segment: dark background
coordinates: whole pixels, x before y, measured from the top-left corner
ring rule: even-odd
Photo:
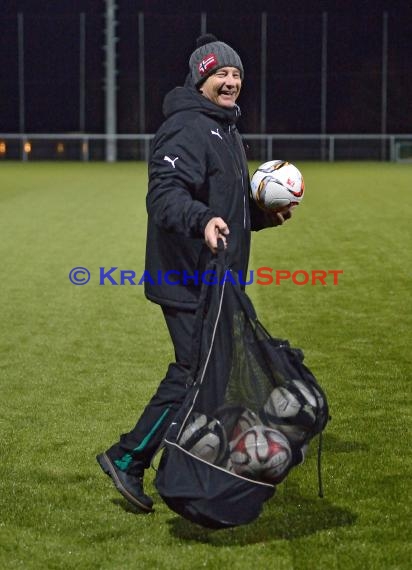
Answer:
[[[321,2],[205,1],[117,0],[118,70],[117,115],[119,133],[138,133],[141,122],[139,115],[139,56],[138,13],[143,11],[145,23],[145,132],[153,133],[162,121],[161,104],[166,91],[184,82],[189,58],[200,30],[200,13],[207,12],[207,30],[234,47],[242,58],[246,76],[239,103],[242,109],[241,130],[245,133],[260,133],[260,12],[265,11],[268,16],[267,85],[267,133],[319,133],[321,129],[321,54],[322,11],[328,13],[328,43],[326,133],[381,133],[382,107],[382,13],[388,13],[388,52],[387,133],[412,133],[412,2]],[[105,129],[104,78],[104,0],[15,1],[3,0],[0,18],[0,133],[19,133],[19,115],[17,15],[20,11],[24,16],[25,100],[25,131],[33,133],[79,132],[79,20],[81,11],[86,14],[86,133],[103,133]]]

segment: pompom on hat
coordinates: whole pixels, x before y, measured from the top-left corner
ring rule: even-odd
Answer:
[[[189,68],[194,84],[198,87],[211,75],[219,69],[223,67],[235,67],[239,69],[242,81],[244,76],[244,69],[239,55],[230,46],[223,42],[217,40],[215,36],[211,34],[206,34],[199,37],[196,43],[197,47],[190,57],[189,62]]]

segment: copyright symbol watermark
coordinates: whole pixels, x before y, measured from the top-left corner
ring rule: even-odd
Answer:
[[[69,276],[69,280],[75,285],[84,285],[88,283],[90,281],[91,275],[88,269],[83,267],[76,267],[72,269],[71,269],[68,276]]]

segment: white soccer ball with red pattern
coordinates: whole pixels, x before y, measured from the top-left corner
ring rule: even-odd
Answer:
[[[230,443],[231,451],[230,458],[234,472],[245,477],[273,484],[278,484],[285,478],[290,468],[292,459],[292,452],[287,438],[280,432],[262,425],[257,425],[244,432],[235,440]]]
[[[302,175],[298,168],[289,162],[281,160],[273,160],[264,163],[258,167],[252,176],[251,181],[251,185],[252,195],[254,199],[261,208],[277,212],[299,205],[303,199],[305,188],[304,180]]]

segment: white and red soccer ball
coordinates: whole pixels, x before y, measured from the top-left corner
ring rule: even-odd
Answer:
[[[251,177],[251,184],[252,196],[259,206],[263,209],[274,211],[285,211],[290,208],[299,205],[304,197],[305,185],[303,177],[298,168],[289,162],[281,160],[271,160],[260,165]]]
[[[278,484],[285,478],[291,466],[292,458],[292,452],[287,438],[280,432],[262,425],[257,425],[248,429],[242,433],[234,440],[230,444],[231,451],[230,458],[232,469],[236,474],[249,478],[273,484]]]

